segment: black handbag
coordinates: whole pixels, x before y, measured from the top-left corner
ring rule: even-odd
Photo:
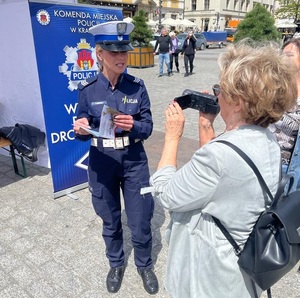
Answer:
[[[219,142],[227,145],[237,152],[248,164],[252,169],[256,175],[262,188],[272,200],[271,206],[261,213],[253,229],[242,250],[219,220],[213,216],[214,221],[234,248],[237,255],[239,256],[238,263],[241,269],[263,290],[267,290],[292,269],[295,267],[300,259],[300,191],[298,190],[291,193],[284,194],[285,185],[290,181],[290,188],[294,179],[289,175],[285,175],[280,182],[277,192],[274,198],[259,171],[250,158],[240,149],[231,143],[226,141],[220,140]]]

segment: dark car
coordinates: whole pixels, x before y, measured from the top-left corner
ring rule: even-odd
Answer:
[[[196,49],[199,50],[204,50],[207,46],[207,42],[205,36],[201,33],[194,33],[195,38],[197,39],[196,44]],[[184,41],[186,38],[188,34],[189,33],[179,33],[177,36],[177,37],[179,41],[179,50],[181,50],[183,45]]]

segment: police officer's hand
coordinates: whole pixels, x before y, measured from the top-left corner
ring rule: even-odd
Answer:
[[[89,133],[80,127],[86,127],[84,128],[90,129],[89,123],[87,118],[80,118],[75,121],[73,125],[73,130],[74,128],[75,133],[82,135],[88,135]]]
[[[132,127],[133,127],[134,123],[133,117],[130,115],[126,115],[121,114],[114,116],[113,122],[118,127],[116,128],[120,128],[125,131],[131,131]]]
[[[183,132],[185,119],[184,114],[181,108],[177,102],[173,102],[173,103],[168,105],[167,109],[165,110],[166,122],[165,126],[166,132],[166,140],[179,140],[182,135]]]

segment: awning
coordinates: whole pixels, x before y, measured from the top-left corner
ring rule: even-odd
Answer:
[[[294,20],[292,19],[277,19],[275,23],[275,26],[278,28],[296,28],[297,26],[294,22]]]

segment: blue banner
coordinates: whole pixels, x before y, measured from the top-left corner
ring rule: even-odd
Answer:
[[[74,139],[74,133],[72,126],[77,114],[77,89],[80,82],[96,74],[98,68],[94,48],[94,38],[88,31],[89,27],[108,21],[122,20],[122,8],[108,8],[92,5],[53,4],[48,2],[37,2],[31,1],[29,4],[35,48],[46,131],[51,168],[54,192],[61,194],[68,193],[77,186],[87,182],[87,174],[86,169],[88,154],[89,142],[80,142]]]

